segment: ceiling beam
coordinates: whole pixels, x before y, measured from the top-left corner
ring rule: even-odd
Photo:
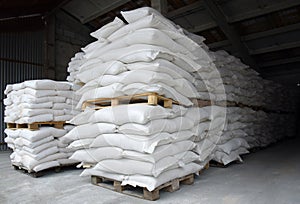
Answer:
[[[45,13],[44,17],[46,18],[54,14],[61,8],[69,2],[71,1],[69,0],[64,0],[62,1],[55,6],[57,7],[55,7],[51,10]]]
[[[298,24],[294,24],[281,27],[269,30],[256,33],[247,35],[246,36],[242,36],[241,39],[244,41],[248,41],[260,38],[262,38],[274,35],[288,32],[300,29],[300,23],[296,23]]]
[[[212,49],[216,48],[223,47],[227,46],[231,44],[229,40],[224,40],[222,41],[214,42],[207,45],[208,47]]]
[[[118,8],[118,7],[123,5],[129,2],[131,0],[115,0],[111,2],[114,2],[110,4],[104,8],[99,8],[99,11],[93,13],[89,16],[81,20],[82,23],[84,24],[92,20],[93,20],[98,17],[105,14],[106,13],[107,13],[114,9]],[[91,1],[91,2],[95,3],[92,1]]]
[[[296,23],[298,24],[294,24],[281,27],[265,31],[259,32],[256,33],[243,36],[240,37],[242,42],[250,41],[253,40],[266,37],[270,37],[274,35],[275,35],[292,31],[300,29],[300,23]],[[230,41],[228,40],[225,40],[221,41],[208,44],[209,47],[211,48],[215,48],[222,47],[230,45]]]
[[[57,18],[59,22],[66,24],[64,25],[68,25],[76,32],[78,32],[84,36],[90,36],[89,34],[91,31],[87,26],[82,24],[76,17],[74,17],[67,12],[63,9],[61,9],[61,12],[57,12],[56,14],[56,18]]]
[[[277,51],[288,49],[299,47],[300,47],[300,41],[298,41],[294,42],[281,44],[276,44],[269,47],[256,49],[254,50],[250,50],[250,54],[253,55],[255,55],[267,53]]]
[[[238,34],[232,25],[229,25],[226,19],[228,19],[226,17],[216,3],[215,0],[203,0],[204,4],[206,8],[209,12],[212,17],[216,22],[220,28],[224,33],[227,37],[231,43],[233,47],[239,54],[243,61],[254,69],[257,70],[259,69],[254,60],[253,60],[244,44],[242,43]]]
[[[300,62],[300,56],[296,57],[293,57],[285,59],[274,60],[272,61],[260,63],[260,67],[269,67],[279,65],[292,63],[296,62]]]
[[[228,18],[228,22],[230,23],[234,23],[240,21],[264,15],[274,12],[290,8],[296,6],[300,5],[300,1],[298,0],[290,0],[288,1],[282,1],[278,3],[272,4],[272,3],[261,8],[261,7],[256,8],[258,9],[247,11],[249,12],[238,14]]]
[[[188,16],[186,15],[192,14],[196,12],[201,12],[199,11],[205,12],[205,7],[203,2],[201,1],[197,1],[193,3],[180,8],[167,13],[167,15],[166,15],[169,19],[174,20],[178,18]],[[190,32],[196,33],[199,32],[213,28],[217,27],[217,25],[215,21],[211,19],[207,19],[205,24],[199,25],[192,28],[185,28]],[[183,27],[185,26],[183,25],[182,25]]]
[[[168,11],[167,0],[151,0],[151,7],[155,9],[161,13],[161,14],[166,15]]]
[[[236,14],[231,17],[227,18],[228,19],[228,23],[234,23],[252,18],[259,16],[265,15],[270,13],[290,8],[296,6],[300,5],[300,1],[298,0],[288,0],[290,1],[285,1],[273,4],[268,5],[264,7],[263,8],[259,7],[258,8],[245,13]],[[173,20],[177,18],[184,17],[190,14],[201,11],[204,12],[205,8],[204,4],[202,1],[198,1],[194,3],[175,10],[168,13],[167,17]],[[217,24],[213,21],[215,20],[209,20],[205,23],[207,24],[197,26],[194,28],[189,29],[190,32],[199,32],[216,27],[217,27]]]
[[[43,30],[45,26],[45,24],[43,20],[41,15],[33,15],[29,16],[25,16],[31,19],[29,20],[22,20],[22,18],[12,18],[5,20],[1,20],[0,18],[0,32],[4,32],[2,31],[9,32],[19,32],[30,31]]]
[[[217,23],[213,21],[212,22],[208,22],[208,23],[193,27],[194,28],[189,28],[188,31],[191,32],[195,33],[200,32],[202,31],[211,29],[217,27]]]
[[[196,12],[200,10],[204,10],[205,8],[202,1],[198,1],[196,2],[195,2],[186,6],[180,8],[172,11],[170,12],[168,12],[167,16],[169,19],[173,19],[186,16],[187,15]]]

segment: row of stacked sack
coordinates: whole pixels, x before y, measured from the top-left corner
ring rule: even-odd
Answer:
[[[127,23],[116,17],[114,21],[90,34],[98,40],[85,47],[71,59],[68,68],[69,75],[67,79],[72,85],[74,92],[71,102],[72,110],[76,116],[69,121],[76,127],[54,139],[70,153],[70,160],[92,165],[93,168],[84,170],[83,175],[96,175],[120,181],[124,184],[143,186],[150,190],[171,179],[199,171],[212,159],[225,164],[235,160],[241,160],[240,155],[247,153],[249,148],[265,146],[284,137],[293,135],[292,119],[293,105],[286,105],[288,95],[286,89],[270,81],[265,80],[238,59],[223,51],[211,52],[204,43],[204,38],[190,33],[176,25],[151,8],[147,7],[121,13]],[[81,112],[81,107],[86,100],[102,98],[112,98],[127,95],[132,95],[147,92],[154,92],[180,102],[170,108],[140,104],[121,105],[97,110],[87,108]],[[230,101],[245,105],[245,107],[231,107],[212,105],[199,108],[194,99],[216,101]],[[285,111],[284,115],[273,111]],[[52,91],[55,86],[47,86]]]
[[[188,32],[164,17],[155,10],[146,7],[130,11],[121,12],[125,22],[117,17],[112,21],[90,35],[98,39],[85,47],[71,59],[68,68],[69,75],[67,80],[74,84],[76,92],[81,98],[76,108],[80,109],[85,100],[101,98],[110,98],[149,92],[155,92],[178,101],[182,106],[173,105],[171,109],[140,104],[122,105],[95,110],[88,108],[71,120],[76,127],[62,138],[71,143],[69,147],[76,151],[71,158],[85,163],[93,164],[93,168],[85,170],[81,175],[96,175],[120,181],[124,184],[137,185],[153,190],[157,186],[170,179],[202,169],[207,162],[212,159],[224,164],[237,160],[241,160],[240,155],[248,152],[249,148],[266,146],[286,136],[292,136],[294,132],[293,117],[294,106],[291,102],[288,91],[283,87],[270,81],[262,79],[258,73],[224,51],[212,52],[204,43],[204,38]],[[224,102],[228,101],[245,106],[231,107],[213,105],[199,108],[194,99]]]
[[[6,96],[4,100],[5,108],[5,113],[4,121],[7,123],[20,124],[30,124],[38,122],[59,122],[63,124],[81,112],[74,110],[73,105],[78,103],[78,99],[74,94],[71,83],[65,82],[58,82],[50,80],[31,80],[16,84],[7,85],[5,92]],[[77,161],[68,159],[74,153],[66,147],[70,144],[61,142],[60,138],[70,131],[74,126],[70,125],[66,125],[62,128],[53,127],[47,126],[38,128],[38,130],[32,130],[29,128],[12,129],[7,127],[5,130],[6,136],[5,141],[9,147],[14,151],[10,156],[12,164],[18,167],[25,168],[30,172],[32,171],[37,172],[54,167],[78,163]]]

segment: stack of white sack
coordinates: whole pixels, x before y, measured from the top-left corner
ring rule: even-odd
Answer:
[[[212,94],[217,94],[221,93],[225,90],[226,100],[229,101],[239,103],[248,106],[252,107],[256,107],[267,110],[272,111],[280,111],[291,112],[295,110],[295,105],[292,101],[286,100],[292,98],[291,94],[290,89],[272,81],[264,79],[254,70],[250,68],[246,65],[241,62],[240,59],[230,55],[226,52],[221,50],[212,54],[215,56],[215,63],[220,74],[222,82],[224,89],[222,87],[217,90],[212,90]]]
[[[13,123],[22,124],[26,123],[30,124],[36,122],[59,121],[66,121],[70,119],[79,112],[72,109],[72,104],[76,103],[77,105],[78,98],[75,97],[74,93],[71,89],[71,84],[67,82],[60,82],[49,80],[31,80],[20,83],[11,85],[7,85],[5,92],[7,97],[4,101],[5,109],[5,116],[4,121],[7,123]]]
[[[67,134],[60,138],[60,142],[71,143],[68,147],[76,152],[69,158],[75,160],[80,161],[85,164],[94,164],[95,166],[91,169],[86,169],[81,176],[92,175],[96,175],[118,180],[124,184],[136,185],[148,188],[148,190],[152,190],[156,187],[174,178],[197,172],[203,168],[208,161],[208,157],[204,158],[201,163],[199,160],[199,155],[194,152],[196,145],[194,141],[201,141],[206,137],[207,126],[201,126],[192,119],[193,112],[184,107],[175,105],[171,108],[164,108],[160,106],[153,106],[146,104],[131,104],[108,107],[98,110],[87,109],[82,113],[76,116],[71,122],[77,126]],[[210,116],[208,108],[203,108],[201,115],[203,121],[208,121]],[[202,148],[209,149],[204,144]]]
[[[5,129],[6,136],[5,141],[12,150],[13,148],[13,152],[10,156],[12,164],[26,169],[30,171],[38,172],[47,169],[68,164],[72,164],[76,163],[76,161],[68,159],[72,152],[65,148],[69,144],[64,144],[60,143],[58,139],[66,134],[70,130],[74,127],[72,126],[64,126],[64,129],[59,129],[51,127],[42,127],[38,130],[20,129]]]
[[[149,7],[122,13],[125,19],[131,21],[126,26],[124,22],[117,18],[91,35],[99,39],[84,48],[84,61],[76,75],[77,83],[85,84],[77,93],[82,95],[78,109],[85,100],[97,98],[109,98],[124,95],[129,95],[146,92],[156,92],[178,101],[182,104],[188,106],[193,104],[188,98],[202,98],[202,95],[209,96],[208,91],[202,83],[194,87],[192,83],[196,80],[193,75],[202,75],[208,79],[212,76],[217,77],[218,73],[208,52],[205,46],[196,43],[185,35],[183,31]],[[204,38],[200,38],[201,43]]]
[[[246,78],[250,80],[250,83],[256,83],[257,74],[247,66],[240,62],[240,60],[230,55],[223,51],[219,51],[211,54],[215,56],[215,63],[220,77],[208,80],[207,84],[214,88],[210,90],[211,94],[214,98],[211,100],[218,101],[228,101],[240,103],[251,101],[256,102],[255,92],[248,91],[249,82],[245,81]],[[247,134],[244,130],[246,124],[238,120],[242,117],[241,107],[227,107],[225,112],[226,112],[225,128],[223,130],[219,141],[217,142],[215,151],[213,157],[214,160],[225,165],[233,161],[242,161],[240,155],[248,153],[248,148],[250,147],[246,139]]]
[[[83,52],[79,52],[77,53],[76,53],[74,57],[72,57],[70,62],[68,64],[67,71],[70,73],[68,77],[67,76],[67,81],[69,81],[71,83],[75,84],[76,78],[81,65],[84,61],[85,61],[83,57],[84,53]]]
[[[265,147],[282,139],[295,136],[295,131],[296,129],[295,124],[289,121],[295,121],[294,114],[284,113],[276,113],[267,111],[259,110],[258,111],[248,108],[242,108],[243,115],[240,120],[242,122],[246,125],[244,130],[247,134],[246,140],[249,142],[250,148],[261,147]]]
[[[58,82],[50,80],[33,80],[11,85],[7,85],[5,92],[8,98],[4,99],[5,109],[5,123],[30,124],[37,122],[42,122],[65,121],[69,120],[79,112],[72,109],[73,104],[78,102],[78,98],[75,97],[70,83],[66,82]],[[59,143],[58,138],[63,136],[74,127],[72,126],[64,126],[65,129],[60,129],[52,127],[41,127],[37,130],[21,129],[5,129],[6,136],[5,141],[8,145],[14,151],[11,156],[11,160],[14,165],[23,167],[31,171],[37,172],[52,167],[71,163],[75,162],[68,159],[72,152],[65,147],[70,144]]]
[[[72,83],[72,90],[74,91],[74,95],[72,103],[72,110],[77,110],[77,114],[81,111],[81,107],[77,108],[78,104],[79,101],[81,96],[76,94],[76,91],[80,89],[84,83],[78,82],[77,77],[78,72],[79,74],[80,66],[86,61],[83,57],[84,53],[82,52],[77,52],[74,57],[72,57],[70,62],[68,63],[67,72],[69,72],[69,75],[68,75],[66,80],[70,82],[71,85]],[[76,115],[75,113],[74,115]]]
[[[237,160],[242,161],[239,155],[243,154],[248,153],[247,149],[258,147],[265,147],[269,145],[287,137],[291,137],[295,135],[295,124],[289,122],[293,120],[294,115],[286,113],[277,113],[261,110],[257,110],[247,107],[227,107],[226,114],[226,123],[225,128],[217,145],[216,151],[214,155],[213,160],[217,161],[225,165],[233,161]]]
[[[207,133],[208,137],[199,143],[197,148],[201,148],[201,144],[205,143],[206,147],[209,142],[212,151],[208,150],[210,157],[217,161],[226,165],[227,164],[233,161],[238,160],[242,161],[240,155],[243,154],[248,153],[249,146],[245,137],[247,135],[243,130],[244,124],[236,120],[236,114],[234,110],[238,110],[240,108],[228,109],[226,107],[211,106],[206,107],[212,109],[210,126]],[[210,62],[210,66],[204,67],[197,71],[192,73],[195,80],[194,83],[198,92],[197,98],[203,100],[218,101],[222,101],[224,102],[236,99],[234,92],[238,92],[239,88],[237,86],[237,90],[234,90],[235,86],[228,85],[228,83],[224,83],[223,78],[227,79],[227,72],[234,73],[227,70],[222,70],[224,64],[227,64],[226,60],[235,64],[230,67],[236,68],[240,63],[244,68],[248,68],[237,59],[232,57],[232,59],[220,58],[217,53],[210,52],[203,42],[203,38],[189,33],[186,34],[193,38],[203,49],[212,61]],[[253,72],[249,69],[250,74]],[[202,150],[202,155],[205,155]]]
[[[217,67],[221,77],[222,84],[224,88],[217,89],[211,92],[217,95],[220,94],[224,94],[225,90],[226,100],[229,101],[234,102],[246,105],[259,106],[263,105],[263,86],[262,84],[263,80],[258,74],[258,73],[244,64],[237,58],[228,54],[227,52],[223,51],[218,51],[214,53],[215,57],[215,63]]]
[[[240,160],[239,154],[247,153],[247,148],[260,147],[266,146],[282,138],[286,135],[285,131],[289,131],[289,135],[293,135],[293,124],[289,124],[289,118],[294,115],[285,114],[283,115],[276,112],[283,111],[288,112],[293,111],[291,104],[287,105],[288,93],[282,86],[270,81],[262,79],[256,72],[245,65],[238,59],[230,55],[224,51],[218,51],[214,53],[215,57],[215,62],[221,77],[221,85],[219,89],[211,90],[217,101],[221,99],[220,94],[225,96],[225,100],[243,105],[241,107],[227,108],[226,113],[226,127],[216,149],[214,160],[225,164],[235,160]],[[228,149],[225,152],[224,148]],[[215,82],[217,80],[209,82]]]
[[[178,27],[151,8],[143,8],[121,13],[129,24],[126,24],[118,18],[91,34],[99,40],[82,49],[84,53],[82,63],[78,71],[73,72],[74,83],[83,85],[76,93],[82,96],[77,108],[81,107],[83,102],[90,99],[103,98],[110,98],[147,92],[155,92],[178,101],[187,107],[193,105],[189,98],[202,98],[202,95],[209,96],[208,91],[200,80],[196,87],[192,84],[198,80],[193,76],[202,73],[208,79],[212,76],[218,74],[206,46],[200,45],[189,38],[182,29]],[[224,125],[224,108],[212,106],[202,110],[210,114],[205,119],[201,114],[202,108],[188,108],[186,118],[193,113],[199,115],[190,117],[193,124],[193,135],[197,144],[194,151],[198,153],[198,164],[192,163],[193,169],[203,168],[203,164],[209,160]],[[131,128],[129,123],[120,125],[111,121],[109,117],[100,123],[89,119],[94,110],[86,110],[71,121],[77,126],[61,140],[67,142],[75,141],[68,147],[79,150],[70,158],[86,151],[90,154],[102,156],[100,151],[97,152],[90,146],[97,136],[108,137],[125,127]],[[141,131],[155,128],[159,130],[174,127],[170,123],[177,124],[180,119],[176,118],[164,118],[166,125],[154,119],[147,125],[136,124],[132,126]],[[172,134],[177,134],[184,140],[189,134],[180,136],[179,132],[186,131],[180,126],[173,132],[161,133],[161,135]],[[140,111],[140,115],[148,113],[138,109],[136,105],[130,105],[119,108],[126,110],[131,107]],[[96,112],[107,111],[113,111],[119,107],[105,108]],[[77,117],[88,117],[90,124],[86,118],[83,122],[76,122]],[[112,158],[110,165],[119,162],[119,158]],[[110,171],[111,175],[117,173],[116,175],[127,175],[122,172]],[[92,160],[86,161],[78,158],[79,161],[95,163],[99,161]],[[188,173],[181,166],[177,171]],[[159,132],[150,132],[151,138]],[[172,170],[171,174],[178,177],[177,172]],[[136,111],[128,111],[129,116]],[[135,178],[143,178],[138,173]],[[166,180],[170,177],[161,176]],[[204,38],[197,38],[202,42]],[[131,132],[138,135],[142,138],[137,132]],[[173,111],[178,108],[174,106]],[[177,154],[172,153],[173,157]],[[100,172],[104,173],[103,168]],[[154,126],[159,123],[158,127]],[[95,151],[95,153],[88,152]]]
[[[214,151],[215,151],[225,127],[226,117],[226,107],[216,106],[212,106],[208,106],[200,108],[196,107],[189,108],[186,115],[198,125],[197,129],[198,133],[196,133],[197,137],[195,138],[195,142],[197,145],[194,151],[199,155],[198,160],[201,162],[212,159],[214,155]]]
[[[81,65],[76,77],[76,84],[85,84],[77,93],[83,95],[79,104],[79,107],[86,99],[113,97],[125,95],[130,95],[150,91],[164,94],[168,97],[178,100],[181,104],[189,106],[193,104],[187,98],[198,98],[202,97],[198,90],[193,85],[196,79],[193,76],[194,73],[201,72],[205,75],[215,69],[213,62],[209,54],[206,50],[186,36],[183,31],[152,9],[148,8],[143,8],[123,13],[124,19],[131,21],[127,25],[121,20],[117,18],[91,35],[99,40],[83,48],[85,62]],[[208,95],[207,89],[204,89],[205,95]],[[201,88],[205,88],[205,85],[200,84]]]
[[[102,98],[109,98],[146,92],[156,92],[178,101],[182,104],[188,106],[192,105],[190,98],[194,98],[217,101],[231,101],[249,106],[262,107],[282,107],[282,101],[272,105],[270,97],[274,97],[274,88],[265,88],[273,85],[272,83],[259,77],[256,72],[240,62],[240,60],[223,52],[211,53],[203,42],[203,38],[187,32],[172,23],[150,8],[143,8],[121,13],[129,24],[126,24],[118,18],[90,35],[99,39],[82,49],[84,53],[80,60],[80,67],[72,71],[73,83],[78,84],[82,87],[76,93],[82,96],[77,108],[80,108],[83,102],[89,99]],[[204,138],[196,144],[200,159],[214,156],[213,151],[217,145],[218,161],[228,162],[234,160],[240,159],[239,154],[245,153],[249,146],[261,145],[270,142],[270,134],[262,140],[255,132],[260,132],[265,135],[270,132],[259,128],[259,124],[252,121],[250,109],[244,108],[248,111],[237,108],[228,117],[225,121],[226,109],[221,107],[211,106],[210,109],[214,109],[218,117],[210,116],[211,121]],[[232,115],[236,112],[249,112],[250,115],[244,117],[243,122],[229,119]],[[220,144],[220,136],[223,132],[224,138]],[[202,145],[206,147],[211,146],[207,150],[201,149]],[[200,121],[200,125],[204,125],[204,121]],[[225,122],[227,130],[223,130]],[[263,116],[260,120],[265,120]],[[217,127],[215,129],[209,127]]]
[[[250,148],[250,147],[247,141],[246,137],[248,137],[247,133],[244,131],[247,125],[242,119],[244,113],[242,108],[236,107],[227,107],[226,114],[226,124],[219,141],[218,140],[217,146],[215,150],[213,160],[214,160],[225,165],[229,164],[230,162],[238,160],[238,161],[242,162],[240,155],[245,154],[250,152],[246,149]]]

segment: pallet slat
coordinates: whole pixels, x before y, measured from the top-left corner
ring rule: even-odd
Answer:
[[[99,109],[110,106],[114,106],[123,104],[138,103],[146,103],[150,105],[158,105],[160,104],[166,108],[172,108],[172,105],[175,104],[179,105],[179,102],[176,101],[172,99],[162,96],[157,93],[153,92],[146,92],[148,93],[137,94],[135,95],[123,96],[112,98],[102,98],[90,100],[85,101],[82,106],[83,111],[86,107],[91,107],[95,109]]]
[[[49,125],[59,129],[63,129],[64,124],[65,126],[65,121],[50,121],[48,122],[37,122],[29,124],[24,124],[10,123],[6,123],[7,128],[10,129],[25,129],[34,130],[38,130],[40,126],[49,126]]]
[[[91,164],[85,163],[86,164],[82,164],[82,168],[87,169],[85,168],[90,168],[94,167],[95,164]]]

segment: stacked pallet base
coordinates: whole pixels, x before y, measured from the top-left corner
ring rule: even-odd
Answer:
[[[172,192],[179,190],[182,185],[190,185],[194,184],[195,176],[201,174],[203,171],[208,169],[210,165],[208,163],[203,170],[181,177],[174,179],[163,184],[157,187],[152,191],[148,191],[146,188],[138,186],[134,187],[129,185],[121,185],[121,182],[107,178],[98,176],[91,176],[91,183],[98,186],[123,194],[143,199],[152,201],[157,200],[160,198],[160,193],[161,191]]]
[[[124,194],[148,200],[155,200],[159,199],[160,192],[163,191],[173,192],[178,190],[181,185],[190,185],[194,183],[194,179],[195,175],[201,173],[203,169],[208,169],[210,163],[206,163],[205,167],[197,165],[195,172],[191,171],[187,171],[186,175],[182,174],[178,177],[171,176],[172,179],[165,182],[161,183],[157,186],[153,190],[149,191],[149,187],[147,183],[140,184],[146,186],[141,186],[138,184],[135,185],[122,183],[122,180],[115,180],[113,176],[100,176],[100,174],[96,175],[92,173],[88,174],[91,178],[92,184],[115,191]],[[154,106],[160,106],[171,112],[173,108],[178,109],[181,104],[177,101],[173,100],[172,98],[168,98],[155,92],[140,93],[142,94],[129,95],[111,98],[99,98],[91,100],[88,100],[83,103],[82,109],[85,110],[88,108],[88,110],[101,111],[108,108],[108,110],[115,108],[114,110],[122,109],[127,110],[128,106],[135,105]],[[93,164],[82,162],[81,166],[88,170],[96,170],[99,163]],[[111,173],[114,174],[121,175],[125,175],[120,169],[120,173]],[[153,177],[148,174],[142,175],[140,176]],[[119,116],[116,112],[112,111],[118,118]],[[126,151],[131,150],[129,149],[123,148]],[[165,145],[169,144],[170,145],[174,143],[166,143]],[[183,110],[187,109],[183,106],[182,106]],[[183,117],[182,112],[179,116]],[[150,152],[147,156],[151,156]],[[158,179],[154,176],[153,179]],[[167,121],[167,118],[163,119]],[[187,117],[186,120],[190,120]],[[131,177],[130,173],[128,176]],[[163,135],[165,133],[162,131]],[[126,114],[125,112],[122,114]],[[119,146],[115,146],[119,148]],[[125,169],[128,167],[124,167]]]
[[[35,178],[43,176],[50,173],[56,172],[56,173],[60,172],[64,170],[73,169],[77,168],[76,166],[80,163],[61,164],[58,166],[47,168],[40,171],[35,171],[24,166],[23,165],[12,162],[12,165],[14,169],[21,172],[25,174],[27,174]],[[64,129],[64,125],[66,125],[66,121],[48,121],[46,122],[36,122],[29,124],[25,123],[21,124],[15,123],[6,123],[6,125],[7,129],[16,130],[20,129],[24,129],[32,131],[36,131],[43,127],[51,127],[59,129]]]
[[[179,105],[179,102],[176,101],[166,97],[162,96],[155,92],[150,92],[146,93],[138,94],[133,95],[123,96],[112,98],[102,98],[90,100],[85,101],[82,106],[82,110],[84,110],[88,107],[95,109],[95,110],[111,106],[114,106],[124,104],[129,104],[144,103],[150,105],[161,105],[165,108],[172,108],[173,103],[174,104]]]
[[[15,170],[20,172],[31,176],[32,177],[36,178],[44,176],[49,174],[62,172],[66,170],[71,170],[78,169],[77,167],[78,163],[76,164],[68,164],[57,166],[58,167],[53,167],[36,172],[32,170],[30,170],[23,166],[20,166],[16,164],[12,164],[12,165]]]
[[[49,122],[37,122],[29,124],[25,123],[26,124],[11,123],[7,123],[7,128],[10,129],[24,129],[35,130],[39,130],[39,127],[44,126],[48,126],[60,129],[63,129],[64,124],[65,126],[65,121],[53,121]]]

